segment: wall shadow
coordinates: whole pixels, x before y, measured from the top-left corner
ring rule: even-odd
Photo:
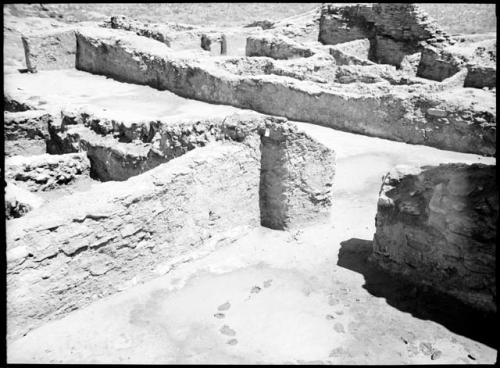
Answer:
[[[353,238],[341,243],[338,259],[338,265],[363,275],[365,280],[364,288],[373,296],[386,298],[388,304],[403,312],[411,313],[414,317],[425,320],[431,320],[445,327],[455,333],[487,345],[495,349],[497,348],[497,336],[495,326],[497,321],[496,314],[478,311],[466,305],[462,302],[452,297],[425,287],[417,285],[385,271],[368,259],[372,252],[372,241]]]

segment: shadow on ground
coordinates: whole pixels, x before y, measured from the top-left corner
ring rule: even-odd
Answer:
[[[411,283],[388,273],[380,268],[368,259],[372,252],[372,241],[353,238],[341,243],[337,265],[362,274],[365,280],[364,288],[372,295],[385,298],[388,304],[401,311],[410,313],[416,318],[433,321],[440,324],[455,333],[485,344],[493,348],[497,349],[495,329],[496,315],[486,314],[472,309],[454,298]]]

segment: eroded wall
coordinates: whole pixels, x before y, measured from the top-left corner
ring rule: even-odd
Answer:
[[[467,98],[460,99],[460,94],[451,94],[445,91],[438,92],[432,87],[397,86],[390,90],[376,86],[363,88],[357,94],[355,89],[336,86],[325,86],[312,82],[274,75],[242,76],[230,73],[218,67],[207,58],[198,61],[177,57],[159,42],[123,33],[106,33],[89,29],[82,30],[77,35],[77,69],[104,75],[123,81],[147,85],[162,90],[169,90],[181,96],[256,110],[268,114],[282,116],[294,120],[310,122],[352,132],[412,143],[429,145],[443,149],[491,155],[495,154],[495,137],[496,117],[493,97],[479,91],[467,94]],[[445,118],[440,120],[427,112],[433,108],[445,109]],[[447,120],[452,115],[454,120]]]
[[[399,67],[405,56],[413,54],[421,50],[424,46],[433,45],[440,47],[454,42],[449,35],[445,32],[415,4],[407,3],[373,3],[369,4],[325,4],[322,8],[319,39],[322,43],[333,45],[365,38],[371,39],[370,59],[377,62],[395,65]]]
[[[391,271],[408,277],[418,283],[424,283],[456,297],[466,303],[489,312],[496,311],[496,227],[498,219],[498,195],[495,172],[495,166],[479,164],[443,164],[436,167],[426,167],[420,168],[402,167],[396,168],[386,175],[381,188],[376,219],[376,233],[374,237],[374,257],[379,264]]]
[[[7,229],[7,286],[8,337],[16,338],[42,323],[89,304],[94,300],[132,286],[137,279],[141,282],[154,278],[156,267],[212,242],[216,242],[230,233],[249,226],[258,226],[260,217],[258,201],[259,191],[260,153],[245,144],[215,144],[195,150],[169,163],[123,182],[110,182],[93,187],[89,191],[62,198],[9,223]]]

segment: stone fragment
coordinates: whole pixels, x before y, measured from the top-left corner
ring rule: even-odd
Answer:
[[[420,350],[424,355],[431,355],[433,351],[432,345],[431,344],[426,342],[423,342],[419,344]]]
[[[43,204],[44,200],[25,189],[18,186],[8,181],[5,191],[5,215],[6,219],[10,219],[22,217],[27,213],[35,209],[39,208]]]
[[[447,116],[447,112],[444,110],[436,108],[429,108],[427,111],[428,114],[432,116],[443,118]]]
[[[8,251],[7,254],[7,261],[10,262],[14,262],[24,258],[28,256],[29,252],[29,248],[26,246],[19,246]]]
[[[440,358],[442,354],[443,353],[439,350],[435,350],[432,354],[431,356],[431,360],[436,360]]]

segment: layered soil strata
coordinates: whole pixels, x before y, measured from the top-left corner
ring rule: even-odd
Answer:
[[[495,166],[479,164],[443,164],[436,167],[398,167],[387,174],[383,181],[378,202],[373,256],[380,265],[391,271],[405,276],[419,283],[424,283],[453,296],[477,308],[490,312],[496,312],[496,277],[495,273],[496,245],[496,226],[498,219],[498,195],[495,176]]]

